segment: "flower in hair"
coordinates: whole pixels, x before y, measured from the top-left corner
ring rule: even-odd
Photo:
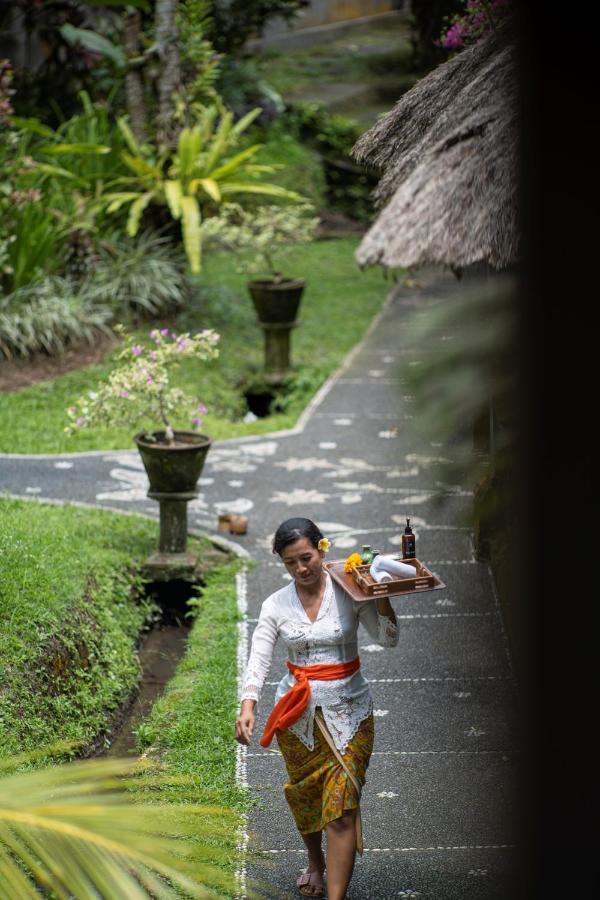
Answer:
[[[331,547],[331,543],[328,538],[324,537],[319,540],[317,547],[318,546],[319,551],[328,552]]]

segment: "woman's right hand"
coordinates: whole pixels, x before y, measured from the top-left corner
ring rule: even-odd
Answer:
[[[246,745],[250,744],[254,728],[256,718],[254,711],[255,701],[251,700],[247,700],[242,702],[240,714],[235,724],[236,740],[240,743]]]

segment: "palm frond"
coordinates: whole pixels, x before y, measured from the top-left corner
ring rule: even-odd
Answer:
[[[154,771],[144,773],[140,761],[105,759],[80,761],[37,770],[13,773],[0,778],[0,876],[16,898],[37,898],[40,887],[53,891],[61,900],[108,897],[114,900],[146,900],[150,897],[173,898],[179,897],[214,898],[218,889],[233,889],[233,879],[213,863],[225,860],[231,853],[237,817],[232,811],[189,804],[183,806],[162,801],[162,789],[181,779]]]

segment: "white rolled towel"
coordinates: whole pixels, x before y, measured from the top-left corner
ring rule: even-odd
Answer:
[[[392,580],[391,576],[395,576],[401,578],[416,577],[417,572],[416,567],[394,559],[388,556],[382,556],[378,554],[371,565],[370,569],[370,573],[375,580],[379,582]],[[389,578],[383,578],[384,575],[389,575]]]
[[[393,579],[392,575],[384,571],[374,571],[371,567],[370,572],[372,576],[377,582],[382,583],[392,581]]]

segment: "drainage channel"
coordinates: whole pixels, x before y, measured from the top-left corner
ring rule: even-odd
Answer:
[[[138,648],[141,671],[140,681],[137,689],[103,736],[102,745],[94,755],[106,757],[124,757],[136,752],[136,730],[149,714],[155,701],[162,695],[167,684],[174,674],[178,664],[185,652],[191,625],[189,619],[184,618],[187,611],[187,600],[197,595],[193,585],[185,581],[175,581],[167,583],[154,582],[147,585],[147,594],[155,599],[160,609],[149,629],[141,639]]]

